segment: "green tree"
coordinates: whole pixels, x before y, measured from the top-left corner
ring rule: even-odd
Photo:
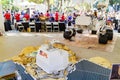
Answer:
[[[111,5],[119,3],[120,5],[120,0],[109,0],[109,4]]]
[[[51,0],[27,0],[30,2],[34,2],[38,4],[46,2],[48,6],[48,10],[50,10],[52,5],[55,5],[53,6],[57,8],[57,10],[61,10],[61,9],[63,5],[62,4],[62,0],[56,0],[57,2],[57,4],[53,4],[54,0],[53,1]],[[65,2],[70,0],[64,0]]]
[[[28,0],[29,2],[33,2],[39,4],[44,2],[44,0]]]
[[[47,2],[48,8],[49,11],[50,7],[50,0],[28,0],[29,2],[33,2],[39,4],[45,2]]]
[[[13,1],[14,0],[1,0],[0,4],[1,3],[3,7],[3,9],[10,9],[12,5]]]

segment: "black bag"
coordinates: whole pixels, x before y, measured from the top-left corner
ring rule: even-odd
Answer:
[[[113,30],[111,29],[106,29],[106,32],[108,40],[112,40],[113,38]]]
[[[99,39],[98,40],[100,44],[107,44],[108,41],[107,34],[99,34]]]

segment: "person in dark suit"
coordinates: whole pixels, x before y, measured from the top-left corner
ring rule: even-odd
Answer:
[[[120,79],[120,65],[113,65],[111,77],[111,79]]]

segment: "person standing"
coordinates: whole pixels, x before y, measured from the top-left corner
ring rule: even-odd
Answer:
[[[59,21],[64,22],[65,21],[65,17],[64,13],[62,13],[61,20]]]
[[[27,11],[24,16],[24,19],[25,17],[26,21],[29,21],[30,20],[30,16]]]
[[[55,21],[53,13],[51,11],[49,21],[52,22],[54,22]]]
[[[47,20],[49,20],[50,16],[50,14],[48,10],[47,11],[45,15]]]
[[[111,79],[110,80],[114,79],[114,80],[118,79],[116,80],[120,80],[120,65],[113,65],[113,66],[111,74]]]
[[[5,26],[5,31],[7,31],[12,30],[11,25],[11,16],[9,12],[7,10],[5,14],[4,13],[5,20],[5,24],[4,22]]]
[[[15,15],[16,22],[19,22],[20,20],[20,14],[17,12]]]
[[[55,13],[55,21],[58,22],[59,18],[59,12],[57,10]]]
[[[98,11],[94,10],[94,15],[96,19],[97,17],[97,12]]]
[[[14,16],[17,23],[18,21],[19,23],[20,19],[20,15],[17,11]],[[16,22],[15,24],[15,28],[18,30],[17,24]]]
[[[69,14],[68,19],[68,27],[71,27],[72,26],[72,22],[73,18],[71,14]]]
[[[77,16],[76,13],[73,13],[73,21],[72,22],[75,28],[75,21]]]

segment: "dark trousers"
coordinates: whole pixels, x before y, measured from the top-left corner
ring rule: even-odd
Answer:
[[[12,30],[11,25],[11,21],[10,20],[6,20],[4,23],[5,31],[7,31]]]
[[[115,25],[115,30],[119,29],[118,28],[118,20],[116,20],[114,21]]]
[[[72,24],[72,22],[70,21],[68,21],[68,26],[71,26]]]

